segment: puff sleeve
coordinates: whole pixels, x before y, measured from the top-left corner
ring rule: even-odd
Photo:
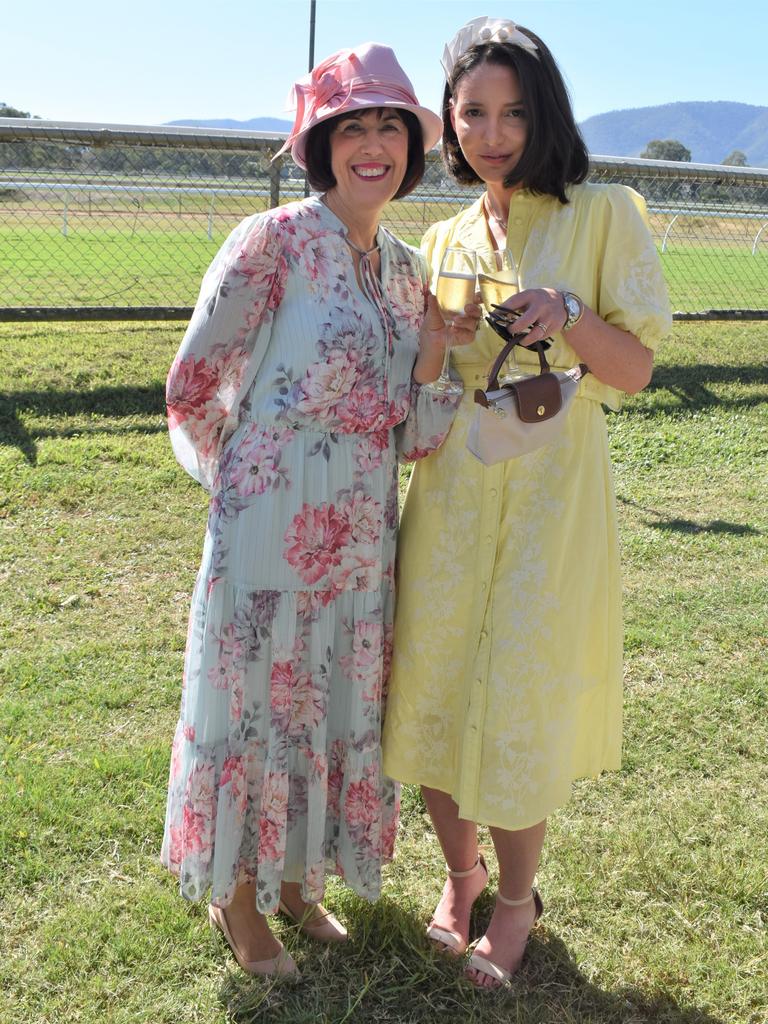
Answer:
[[[166,398],[172,448],[181,466],[208,490],[213,488],[222,447],[237,425],[240,405],[252,382],[268,348],[274,314],[282,298],[287,266],[281,244],[279,223],[266,213],[247,218],[230,234],[205,274],[196,307],[167,379]]]
[[[607,201],[604,213],[604,244],[600,268],[598,303],[598,314],[607,322],[635,335],[646,348],[655,349],[661,339],[670,332],[672,325],[671,311],[660,259],[650,231],[645,200],[630,187],[619,185],[606,186]]]

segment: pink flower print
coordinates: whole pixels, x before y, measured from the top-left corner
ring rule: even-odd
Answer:
[[[258,857],[259,861],[275,861],[283,858],[285,850],[285,833],[288,803],[288,791],[289,787],[288,774],[270,772],[265,781],[262,796]]]
[[[210,401],[216,389],[217,379],[213,368],[202,358],[196,361],[193,356],[174,362],[169,374],[166,390],[166,401],[168,409],[169,426],[173,428],[195,414]]]
[[[240,682],[240,678],[234,681],[230,690],[230,700],[229,711],[230,719],[234,722],[240,721],[242,716],[244,704],[244,689]]]
[[[183,853],[183,828],[177,825],[173,825],[169,827],[168,841],[168,855],[170,865],[178,868],[181,864]]]
[[[212,366],[218,385],[218,390],[227,404],[232,404],[239,390],[248,358],[248,353],[242,345],[237,345],[227,350],[222,350],[213,361]]]
[[[386,404],[373,386],[355,387],[338,406],[335,413],[346,433],[363,433],[375,426],[384,416],[386,412]]]
[[[358,379],[360,371],[357,358],[354,352],[333,351],[327,360],[312,364],[307,369],[305,379],[299,383],[303,397],[297,402],[296,409],[323,422],[330,422],[334,417],[337,405],[352,391]]]
[[[223,690],[230,690],[231,687],[236,684],[240,676],[240,669],[231,662],[233,661],[220,658],[208,671],[207,675],[209,683],[216,689]]]
[[[230,756],[224,761],[219,782],[222,787],[229,784],[230,788],[230,800],[240,815],[245,815],[247,800],[247,792],[244,762],[242,756]]]
[[[346,746],[343,741],[338,739],[333,741],[330,749],[327,788],[327,804],[329,812],[338,814],[340,807],[340,796],[344,780],[344,775],[346,760]]]
[[[279,728],[286,729],[290,720],[293,699],[292,694],[294,682],[294,671],[293,664],[289,661],[280,662],[276,661],[272,664],[270,680],[270,707],[272,720]]]
[[[382,506],[372,497],[361,491],[356,491],[349,500],[339,506],[339,513],[347,519],[352,542],[361,545],[378,545],[380,540],[383,519]]]
[[[293,440],[294,432],[290,428],[280,429],[254,428],[247,433],[229,461],[225,474],[228,484],[234,487],[238,495],[245,497],[259,495],[272,488],[282,476],[279,467],[283,448]]]
[[[227,410],[219,400],[212,400],[198,411],[199,414],[186,420],[186,430],[192,443],[198,451],[200,457],[204,460],[210,459],[216,452],[223,427],[227,417]]]
[[[351,654],[343,656],[339,660],[343,672],[350,680],[368,685],[374,684],[380,679],[383,648],[383,630],[381,624],[371,622],[359,621],[355,623]]]
[[[355,444],[354,455],[355,463],[358,470],[363,473],[368,473],[380,467],[382,463],[382,450],[380,446],[372,441],[370,436],[364,436]]]
[[[183,815],[183,846],[182,857],[192,853],[200,854],[211,850],[213,842],[214,796],[214,765],[200,765],[193,770],[188,780]]]
[[[195,740],[196,731],[194,725],[188,724],[184,724],[183,729],[183,734],[185,739],[189,742],[194,742]]]
[[[313,239],[305,244],[302,251],[300,272],[308,280],[313,282],[322,281],[330,284],[333,268],[333,261],[330,254],[326,239]]]
[[[291,735],[298,736],[312,731],[320,725],[326,713],[326,700],[325,693],[315,685],[311,673],[305,672],[295,677],[293,692],[291,719]]]
[[[387,295],[396,320],[403,322],[413,331],[419,332],[426,308],[426,289],[420,280],[414,279],[412,269],[408,263],[393,268],[387,287]]]
[[[284,541],[288,545],[284,557],[306,583],[314,584],[341,562],[343,548],[350,542],[350,531],[347,519],[337,511],[333,504],[314,507],[304,503],[301,513],[295,516],[284,536]]]
[[[296,595],[296,601],[297,615],[305,620],[305,622],[311,622],[316,620],[319,608],[330,602],[322,600],[322,592],[316,591],[299,591]]]
[[[357,829],[361,826],[366,827],[372,825],[380,816],[380,800],[377,786],[373,785],[368,777],[364,777],[357,782],[351,782],[347,788],[344,809],[345,819],[350,829]]]

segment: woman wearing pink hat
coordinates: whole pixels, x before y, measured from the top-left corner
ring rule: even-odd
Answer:
[[[286,146],[322,195],[249,217],[233,231],[205,275],[198,304],[168,378],[167,399],[172,445],[181,465],[212,494],[203,558],[194,593],[187,642],[181,715],[174,741],[162,858],[190,900],[210,895],[210,923],[224,933],[239,963],[250,973],[296,975],[296,965],[270,930],[265,916],[279,910],[310,936],[332,942],[347,938],[343,926],[321,906],[326,872],[336,873],[366,899],[379,895],[381,865],[392,856],[398,809],[396,786],[382,773],[380,747],[382,704],[391,650],[394,553],[397,518],[397,459],[417,459],[442,443],[455,411],[455,400],[421,386],[439,375],[448,329],[429,291],[423,258],[378,225],[385,203],[412,190],[423,174],[425,154],[442,132],[440,118],[419,104],[391,49],[372,42],[334,54],[294,86],[297,120]],[[469,306],[470,315],[455,320],[451,342],[471,342],[480,310]]]
[[[443,157],[450,172],[461,183],[485,185],[484,193],[465,211],[430,228],[421,246],[434,269],[449,245],[473,249],[489,275],[517,270],[505,305],[519,313],[518,329],[529,329],[528,344],[550,339],[549,362],[556,370],[589,365],[558,440],[526,455],[486,467],[466,449],[474,388],[483,388],[501,342],[484,323],[473,345],[456,352],[455,366],[465,382],[465,397],[445,445],[414,467],[399,539],[398,610],[384,746],[386,772],[404,782],[420,784],[447,862],[448,878],[427,934],[442,950],[462,956],[470,944],[470,910],[489,880],[478,846],[478,823],[489,827],[499,866],[498,893],[491,922],[469,958],[467,978],[486,989],[506,985],[520,964],[530,929],[543,906],[533,886],[549,814],[569,800],[572,782],[620,765],[622,661],[621,587],[615,506],[603,404],[618,409],[624,394],[639,391],[650,380],[654,347],[672,325],[666,289],[641,196],[623,185],[586,183],[589,163],[560,71],[542,39],[508,20],[482,17],[467,23],[445,49]],[[523,347],[518,357],[521,370],[538,371],[538,355]]]

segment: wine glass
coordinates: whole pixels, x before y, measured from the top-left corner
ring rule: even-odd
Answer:
[[[494,305],[501,305],[506,299],[520,291],[519,272],[512,253],[507,249],[496,253],[496,268],[483,268],[478,275],[478,282],[484,306],[487,313],[492,313]],[[529,376],[519,366],[512,349],[505,363],[505,372],[498,382],[502,385]]]
[[[448,319],[463,315],[465,305],[473,301],[476,289],[477,261],[475,251],[456,247],[450,247],[445,250],[438,275],[436,287],[436,298],[443,314]],[[439,378],[427,386],[432,390],[449,395],[463,394],[463,385],[459,382],[451,380],[449,375],[450,341],[451,328],[449,325],[442,369]]]

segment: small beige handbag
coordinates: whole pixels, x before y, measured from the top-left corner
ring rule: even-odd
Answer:
[[[527,454],[552,442],[561,431],[571,403],[577,392],[581,378],[590,371],[583,363],[567,371],[552,371],[547,362],[542,342],[532,346],[539,356],[540,374],[498,385],[498,373],[519,338],[507,335],[508,339],[489,373],[488,388],[475,390],[474,399],[477,406],[469,430],[466,445],[469,451],[488,466]]]

